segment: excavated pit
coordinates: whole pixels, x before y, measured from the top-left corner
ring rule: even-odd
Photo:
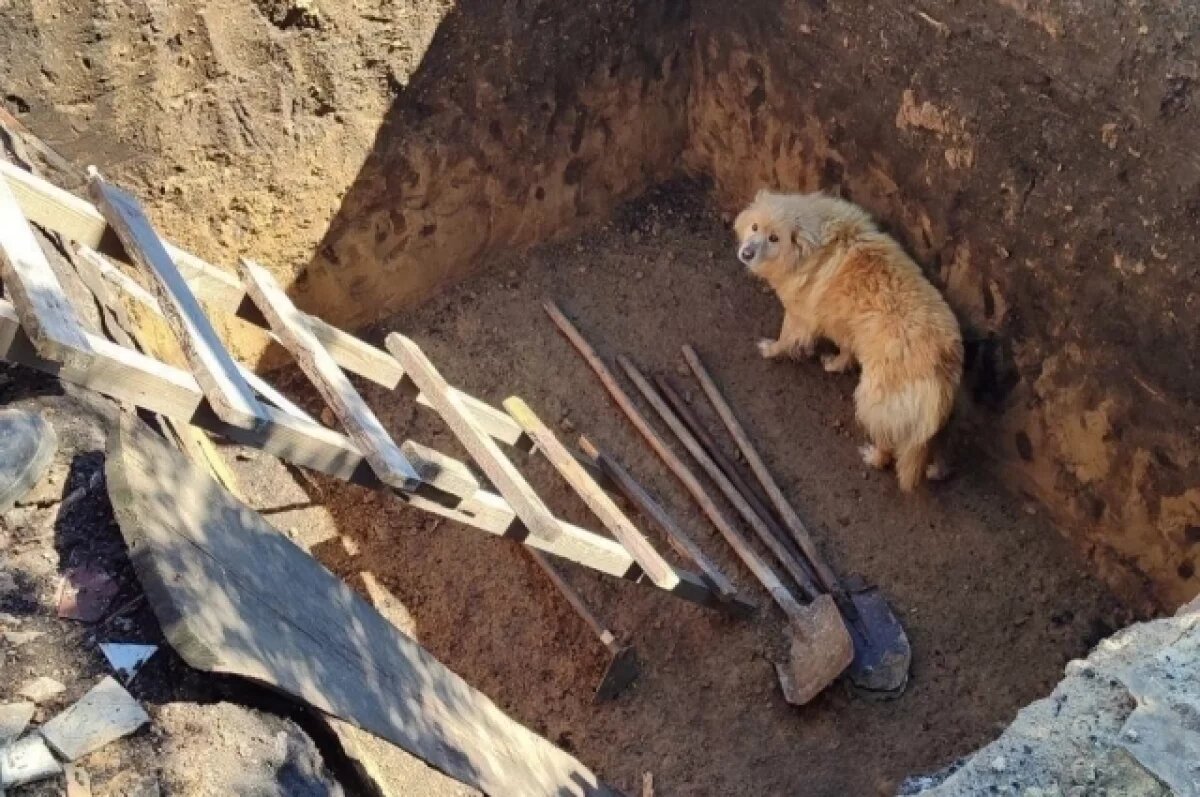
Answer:
[[[767,600],[620,416],[539,308],[544,295],[558,299],[605,356],[623,352],[654,371],[676,372],[683,342],[700,348],[837,568],[879,584],[907,626],[915,649],[912,686],[899,702],[869,705],[833,690],[805,710],[789,710],[778,696],[770,664],[782,654],[781,618],[773,608],[736,624],[638,587],[572,571],[572,577],[614,627],[631,634],[645,663],[639,686],[613,705],[589,703],[603,661],[598,646],[517,548],[323,479],[307,488],[328,509],[325,529],[298,529],[326,564],[350,578],[368,570],[398,598],[418,640],[506,709],[627,788],[649,769],[670,794],[887,794],[906,773],[936,768],[995,736],[1020,706],[1048,692],[1063,664],[1130,619],[1176,607],[1200,590],[1200,432],[1195,250],[1200,204],[1200,161],[1187,157],[1196,130],[1200,10],[1184,4],[1150,14],[1128,3],[1087,10],[1062,0],[851,4],[712,0],[599,3],[324,1],[298,17],[282,5],[215,0],[199,10],[121,0],[81,14],[47,3],[1,7],[0,55],[14,67],[4,87],[8,108],[63,152],[137,188],[166,232],[217,263],[246,253],[272,266],[306,309],[378,341],[397,328],[419,341],[451,381],[493,403],[517,393],[568,437],[582,431],[613,447],[748,589]],[[919,260],[958,313],[969,345],[956,479],[910,499],[858,463],[849,376],[831,377],[812,364],[764,364],[752,344],[778,327],[778,303],[746,278],[732,256],[728,216],[760,186],[837,192],[866,206]],[[456,451],[445,427],[393,394],[362,386],[395,434]],[[540,461],[522,462],[559,513],[597,527]],[[241,355],[261,354],[263,339],[234,324],[223,330]],[[291,393],[317,407],[295,372],[285,374]]]

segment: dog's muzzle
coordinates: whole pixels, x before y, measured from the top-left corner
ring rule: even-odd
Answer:
[[[752,265],[758,252],[757,247],[753,244],[744,244],[739,250],[738,257],[745,265]]]

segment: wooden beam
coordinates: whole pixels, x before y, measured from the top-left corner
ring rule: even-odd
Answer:
[[[415,389],[425,394],[475,462],[510,504],[530,535],[545,540],[556,540],[561,534],[559,523],[537,494],[500,450],[493,441],[477,424],[464,403],[413,341],[393,331],[386,339],[386,347],[400,363]]]
[[[99,280],[96,285],[88,285],[97,296],[106,286],[116,290],[122,295],[136,302],[157,316],[163,318],[162,310],[156,298],[131,277],[113,265],[101,254],[80,244],[76,249],[77,256],[88,263],[89,269]],[[316,423],[315,419],[244,364],[234,361],[240,374],[260,397],[276,407],[304,420]],[[110,308],[115,312],[124,312],[123,304]]]
[[[74,252],[73,262],[80,279],[98,301],[105,316],[110,338],[120,346],[146,352],[147,348],[144,334],[129,316],[124,305],[117,299],[111,286],[101,275],[101,267],[112,267],[95,251],[81,245]],[[201,430],[187,423],[160,415],[154,415],[155,421],[163,430],[165,435],[176,439],[181,450],[193,461],[204,464],[216,479],[237,498],[242,499],[241,490],[234,475],[210,438]]]
[[[0,160],[0,176],[14,194],[26,217],[32,222],[74,241],[111,256],[129,261],[129,257],[112,231],[102,213],[92,204],[16,166]],[[244,298],[244,291],[235,276],[204,261],[164,241],[164,246],[197,295],[203,297],[206,302],[227,312],[235,312]]]
[[[131,195],[103,180],[97,172],[89,176],[89,188],[100,209],[138,265],[152,276],[161,308],[210,404],[221,418],[232,425],[251,429],[263,421],[262,407],[242,377],[213,327],[137,202]]]
[[[0,275],[14,304],[23,326],[38,353],[46,358],[66,362],[87,354],[86,332],[75,309],[71,304],[14,196],[6,185],[0,184]]]
[[[242,259],[240,272],[249,294],[266,318],[283,346],[289,351],[361,450],[383,483],[402,490],[414,490],[422,481],[415,470],[345,374],[312,333],[303,318],[271,274],[253,261]]]
[[[575,459],[570,452],[522,399],[514,396],[504,401],[503,406],[531,438],[539,450],[601,522],[632,555],[656,586],[669,591],[677,585],[680,579],[673,566],[665,560],[621,510]]]
[[[753,604],[736,599],[729,601],[701,577],[686,570],[677,569],[661,555],[596,482],[584,467],[520,398],[512,397],[504,402],[504,406],[522,427],[545,457],[616,539],[633,557],[655,586],[676,596],[705,606],[743,616],[753,611]]]

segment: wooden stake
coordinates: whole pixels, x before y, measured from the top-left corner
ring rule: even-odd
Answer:
[[[414,491],[422,483],[419,475],[342,370],[312,333],[302,316],[271,274],[256,263],[244,258],[241,262],[241,273],[249,295],[266,317],[276,335],[328,404],[382,481],[390,486],[407,491]]]

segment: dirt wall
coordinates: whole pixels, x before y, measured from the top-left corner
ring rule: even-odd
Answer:
[[[678,0],[574,4],[476,1],[458,3],[442,22],[420,66],[384,118],[373,149],[294,291],[303,305],[337,323],[359,324],[414,303],[507,249],[526,246],[607,217],[618,200],[634,196],[673,173],[686,136],[686,3]]]
[[[947,294],[967,329],[971,409],[962,426],[1020,486],[1043,501],[1107,577],[1128,596],[1176,605],[1200,591],[1200,451],[1197,295],[1196,229],[1200,214],[1200,158],[1196,158],[1200,10],[1188,4],[991,0],[922,3],[744,2],[696,2],[687,169],[712,176],[720,204],[732,211],[761,186],[838,191],[868,208],[913,251]]]

